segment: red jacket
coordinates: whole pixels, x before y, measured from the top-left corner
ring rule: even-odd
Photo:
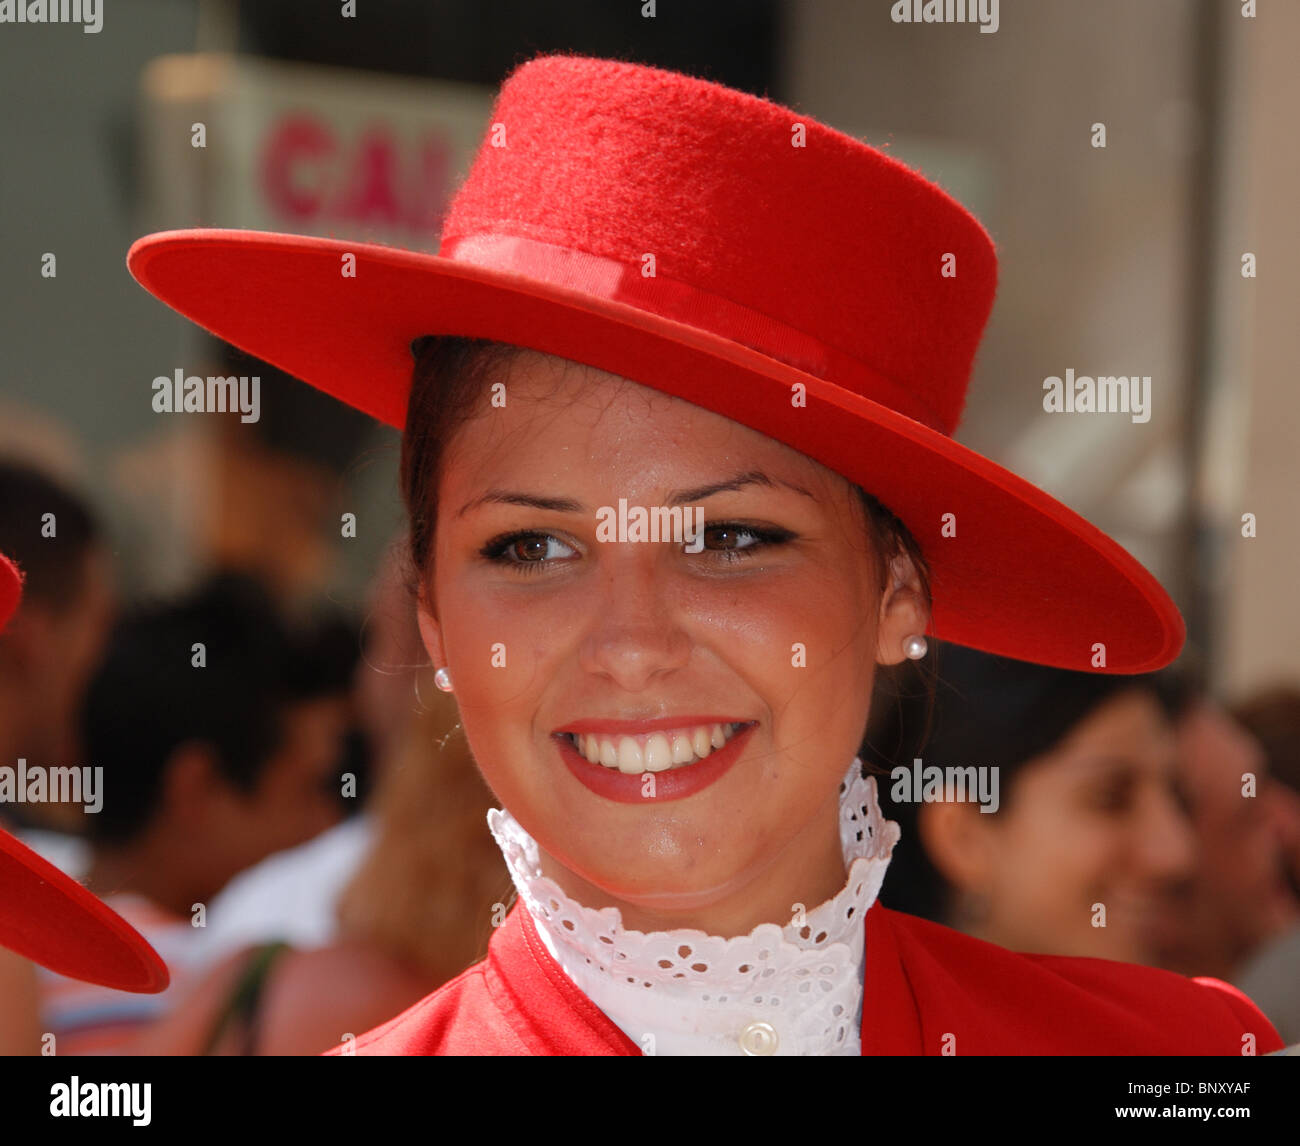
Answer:
[[[1220,1055],[1263,1054],[1283,1047],[1277,1031],[1245,995],[1224,982],[1099,959],[1017,954],[927,921],[876,905],[867,912],[862,1048],[863,1055],[1035,1055],[1068,1054],[1129,1055]],[[357,1038],[351,1052],[361,1055],[640,1055],[640,1049],[571,982],[545,948],[526,909],[517,904],[490,940],[488,957],[387,1023]],[[1254,1035],[1253,1052],[1242,1037]],[[347,1053],[341,1045],[325,1053]]]

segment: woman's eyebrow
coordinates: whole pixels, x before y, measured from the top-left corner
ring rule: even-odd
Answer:
[[[703,500],[716,493],[738,490],[748,485],[758,484],[770,487],[783,486],[816,501],[815,495],[802,487],[779,478],[775,479],[760,470],[750,470],[727,480],[690,489],[676,491],[670,494],[666,502],[668,506]]]
[[[775,479],[759,470],[751,470],[722,481],[688,489],[673,491],[664,503],[669,506],[701,501],[717,493],[739,490],[748,485],[783,486],[816,501],[815,495],[799,486],[781,479]],[[565,513],[585,512],[587,508],[580,502],[567,498],[550,497],[521,491],[493,489],[467,503],[455,514],[458,518],[483,503],[496,503],[514,505]]]
[[[461,517],[471,510],[485,503],[497,503],[522,506],[565,513],[581,512],[584,508],[580,502],[566,498],[547,497],[519,491],[493,489],[466,503],[455,515]]]

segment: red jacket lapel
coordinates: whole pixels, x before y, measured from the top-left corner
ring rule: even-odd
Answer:
[[[547,951],[527,910],[517,903],[490,944],[485,979],[488,990],[518,1037],[537,1055],[641,1055],[641,1050],[575,986]]]
[[[864,993],[861,1036],[862,1054],[866,1056],[897,1055],[919,1055],[923,1053],[921,1021],[915,994],[901,961],[890,915],[877,901],[866,913],[865,922],[866,935]]]

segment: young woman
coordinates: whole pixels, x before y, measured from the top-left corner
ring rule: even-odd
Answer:
[[[484,144],[444,223],[439,256],[320,239],[241,232],[175,232],[139,240],[128,265],[146,288],[214,333],[405,431],[402,462],[421,630],[443,687],[455,692],[470,749],[502,808],[489,818],[520,895],[479,964],[395,1019],[337,1052],[527,1054],[1232,1053],[1281,1045],[1261,1014],[1232,988],[1128,966],[1017,955],[874,904],[896,838],[857,759],[878,672],[925,653],[925,633],[1043,664],[1130,673],[1165,665],[1182,645],[1182,622],[1165,592],[1131,556],[1059,503],[951,439],[996,283],[994,245],[979,223],[942,191],[881,152],[770,102],[686,76],[621,62],[555,55],[526,63],[503,85]]]

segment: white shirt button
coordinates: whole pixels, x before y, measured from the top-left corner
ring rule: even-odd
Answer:
[[[769,1056],[775,1053],[779,1044],[777,1032],[768,1022],[756,1021],[747,1025],[741,1033],[738,1041],[746,1056]]]

